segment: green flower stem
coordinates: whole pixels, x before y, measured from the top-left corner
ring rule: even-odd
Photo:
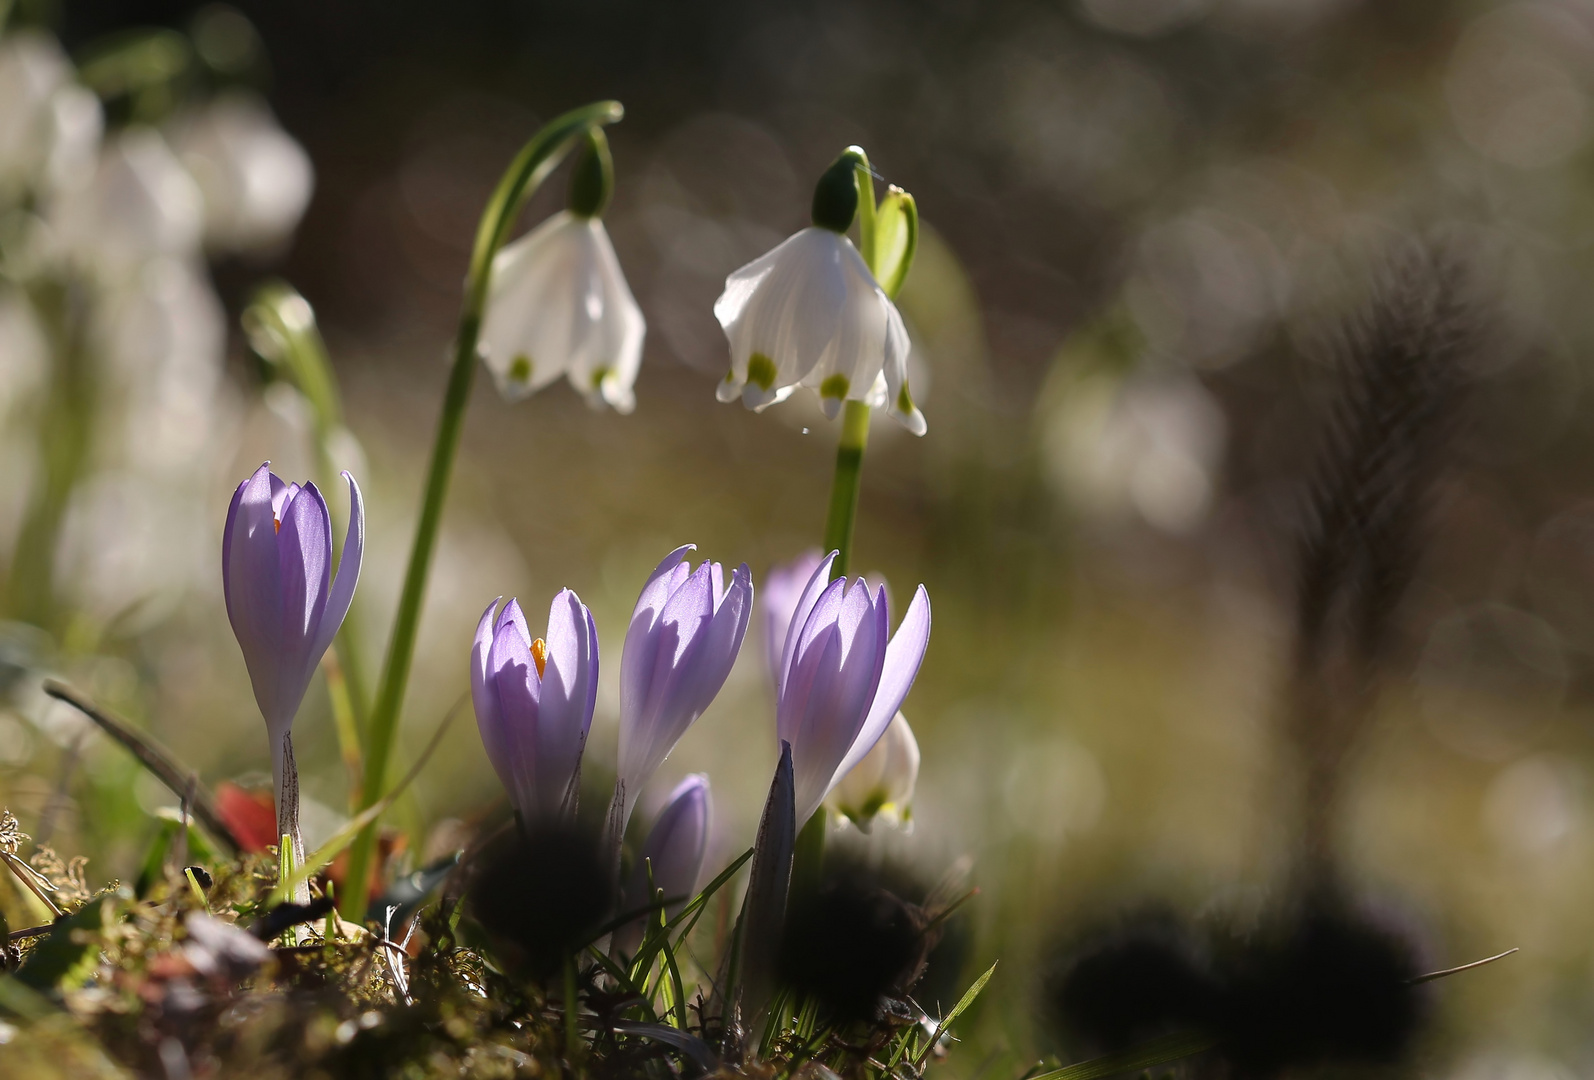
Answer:
[[[362,807],[372,807],[384,795],[388,762],[395,739],[414,651],[421,606],[476,367],[478,337],[490,286],[492,261],[504,243],[524,203],[590,129],[618,121],[624,113],[618,102],[599,102],[564,114],[540,130],[517,155],[489,200],[477,231],[452,363],[409,563],[368,727]],[[346,917],[357,924],[365,919],[377,823],[373,818],[353,845],[342,903]]]
[[[823,541],[823,550],[840,552],[831,568],[831,579],[845,576],[849,572],[851,548],[858,505],[862,464],[868,437],[871,408],[863,402],[847,400],[844,406],[841,435],[838,444],[836,465]]]
[[[859,495],[863,454],[866,448],[871,409],[866,403],[849,399],[845,402],[831,495],[821,550],[839,552],[832,566],[831,579],[843,577],[848,573]],[[858,160],[854,167],[854,181],[858,196],[856,219],[859,231],[859,252],[875,273],[875,224],[876,212],[873,177],[867,157],[858,149]]]
[[[44,325],[48,328],[53,356],[50,381],[38,431],[40,467],[21,524],[7,582],[6,609],[10,616],[43,628],[57,630],[58,610],[54,585],[60,528],[74,491],[88,466],[98,402],[96,365],[85,340],[85,297],[76,285],[50,283],[33,291],[32,299]]]

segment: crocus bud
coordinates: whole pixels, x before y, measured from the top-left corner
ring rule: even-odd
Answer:
[[[703,562],[694,573],[686,559],[694,544],[673,550],[655,569],[639,596],[626,637],[622,665],[615,818],[611,823],[616,838],[621,835],[634,805],[648,779],[721,689],[736,659],[751,616],[754,589],[745,563],[735,571],[727,588],[720,563]]]
[[[490,290],[478,346],[501,394],[510,401],[521,399],[564,376],[595,407],[607,405],[624,414],[635,408],[633,386],[640,366],[646,323],[622,272],[601,218],[567,211],[559,212],[522,238],[504,247],[494,258]]]
[[[764,635],[765,661],[771,682],[779,686],[781,660],[787,632],[804,589],[822,559],[818,549],[809,549],[788,563],[770,568],[759,598],[762,615],[761,623]]]
[[[650,903],[660,891],[669,902],[665,915],[672,918],[695,893],[706,850],[712,812],[712,802],[708,778],[702,774],[691,774],[673,790],[641,848],[625,891],[623,910],[637,910]]]
[[[237,488],[224,527],[222,559],[224,595],[230,622],[245,658],[257,703],[266,721],[272,746],[279,833],[292,837],[300,858],[303,854],[298,825],[298,788],[290,728],[314,671],[339,630],[352,600],[363,558],[364,514],[360,490],[350,474],[342,473],[350,488],[351,514],[336,577],[331,577],[332,543],[330,516],[322,495],[312,483],[289,485],[270,472],[268,461]]]
[[[596,702],[599,660],[597,632],[590,612],[575,593],[566,588],[556,595],[550,607],[546,637],[533,640],[519,603],[512,598],[494,618],[501,596],[488,605],[479,622],[472,652],[472,697],[483,745],[525,826],[572,817],[576,807],[581,759]]]
[[[866,832],[879,815],[898,823],[904,819],[914,791],[920,762],[920,753],[915,737],[900,710],[873,748],[835,785],[826,802]]]
[[[883,585],[872,597],[866,581],[828,580],[834,551],[816,568],[797,604],[783,647],[777,706],[777,737],[791,744],[795,790],[796,821],[805,822],[839,780],[866,756],[887,729],[909,691],[927,649],[931,623],[930,606],[924,586],[919,586],[895,635],[889,635],[889,605]]]
[[[172,139],[178,156],[198,184],[204,200],[204,232],[207,245],[223,251],[271,251],[283,243],[297,225],[308,204],[314,186],[314,171],[305,150],[279,126],[268,107],[256,98],[237,93],[224,95],[177,121]]]
[[[847,399],[886,407],[893,417],[915,434],[923,434],[927,427],[907,388],[908,335],[901,316],[846,235],[815,225],[797,233],[772,250],[729,275],[713,310],[730,343],[731,369],[718,386],[717,398],[724,403],[741,399],[745,407],[759,411],[790,396],[800,386],[816,391],[826,416],[834,419]]]

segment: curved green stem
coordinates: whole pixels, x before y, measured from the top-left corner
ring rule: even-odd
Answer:
[[[312,438],[318,482],[326,493],[337,489],[337,470],[332,451],[333,440],[345,426],[337,377],[311,305],[289,283],[272,280],[258,289],[240,319],[252,351],[281,371],[309,402],[312,419]],[[362,624],[357,607],[350,609],[337,636],[336,658],[327,669],[342,754],[359,764],[358,732],[369,710],[369,688],[364,661]],[[342,685],[333,685],[335,677]]]
[[[431,458],[419,519],[391,636],[368,725],[362,806],[370,807],[381,798],[411,666],[421,606],[476,367],[477,342],[490,285],[493,258],[504,243],[524,203],[589,129],[618,121],[624,113],[617,101],[592,104],[560,116],[539,131],[518,154],[488,201],[476,235],[456,341],[456,347]],[[359,923],[365,918],[376,825],[374,820],[363,830],[352,851],[342,902],[346,918]]]

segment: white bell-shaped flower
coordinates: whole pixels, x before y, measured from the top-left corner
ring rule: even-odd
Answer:
[[[182,257],[198,250],[203,224],[203,200],[197,185],[171,152],[161,135],[151,128],[127,128],[106,144],[89,184],[67,193],[51,210],[68,249],[110,277],[124,277],[155,257]]]
[[[912,401],[907,382],[908,336],[901,316],[846,235],[815,225],[799,232],[763,256],[730,274],[713,310],[731,345],[731,369],[716,391],[722,403],[741,399],[748,408],[760,410],[789,396],[800,385],[817,391],[826,415],[834,419],[846,399],[885,406],[894,418],[917,435],[925,433],[925,418]]]
[[[280,127],[265,103],[251,96],[229,93],[190,114],[173,126],[172,141],[178,156],[198,184],[204,198],[205,240],[213,248],[229,251],[269,251],[281,245],[294,230],[308,205],[314,185],[314,170],[306,151]]]
[[[0,110],[0,178],[9,184],[30,179],[43,164],[48,154],[49,105],[54,94],[70,80],[70,65],[53,39],[36,32],[25,31],[8,34],[0,44],[0,100],[6,104]]]
[[[866,832],[877,816],[899,824],[906,820],[916,783],[920,762],[920,751],[916,740],[903,714],[899,710],[873,748],[842,779],[832,790],[826,801],[832,808],[849,818]]]
[[[601,218],[559,211],[527,235],[500,250],[494,259],[491,286],[478,347],[503,396],[517,401],[563,376],[596,408],[606,404],[625,414],[636,406],[633,388],[640,366],[646,323],[625,279]]]
[[[8,33],[0,43],[0,143],[0,189],[9,189],[8,193],[43,182],[50,187],[70,186],[87,178],[102,132],[102,116],[97,96],[73,82],[71,64],[52,37],[32,30]]]

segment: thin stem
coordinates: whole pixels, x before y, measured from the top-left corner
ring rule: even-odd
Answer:
[[[440,417],[410,559],[368,727],[362,805],[368,808],[381,799],[412,661],[421,606],[476,367],[477,343],[491,279],[492,262],[525,202],[574,145],[590,128],[620,120],[623,111],[617,102],[601,102],[569,112],[549,123],[521,150],[491,196],[477,232],[449,380]],[[374,819],[363,831],[351,851],[345,909],[348,920],[362,923],[366,914],[371,863],[375,853],[376,825]]]
[[[839,552],[832,566],[831,579],[843,577],[848,573],[859,498],[862,463],[869,433],[870,407],[863,402],[848,400],[844,408],[841,433],[837,450],[836,465],[822,548]]]
[[[70,284],[39,289],[32,296],[46,326],[50,328],[54,358],[49,389],[38,434],[40,466],[19,531],[9,575],[7,607],[12,617],[52,630],[58,613],[54,588],[60,528],[73,492],[86,469],[92,441],[97,400],[94,364],[81,329],[86,323],[81,292]]]

